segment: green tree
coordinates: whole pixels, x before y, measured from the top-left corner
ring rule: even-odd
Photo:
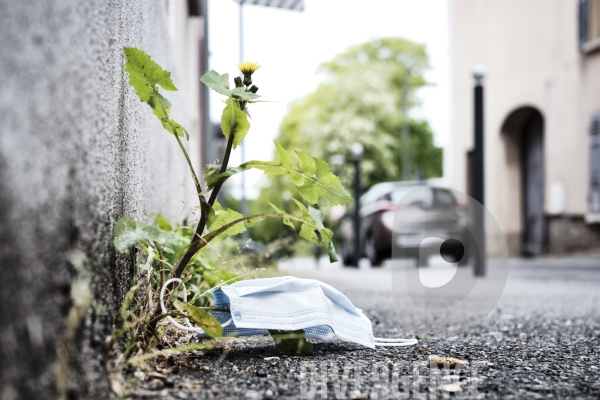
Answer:
[[[403,164],[401,135],[404,118],[409,118],[410,135],[409,152],[413,171],[422,170],[427,178],[440,176],[442,172],[442,150],[433,145],[433,135],[427,122],[416,120],[402,114],[402,102],[405,78],[408,86],[407,100],[408,110],[417,105],[416,90],[427,84],[422,75],[429,65],[425,46],[400,38],[382,38],[352,47],[325,63],[320,68],[326,79],[314,92],[298,102],[293,103],[281,126],[278,141],[285,147],[303,149],[326,159],[335,154],[344,155],[345,163],[339,170],[342,180],[347,187],[351,186],[353,172],[351,167],[352,159],[350,149],[351,143],[358,142],[365,146],[362,166],[364,190],[377,182],[402,179]]]
[[[408,118],[410,137],[408,146],[412,171],[421,170],[427,178],[441,176],[442,170],[442,150],[434,146],[432,132],[427,121],[414,119],[402,114],[403,91],[407,87],[406,99],[408,111],[417,105],[416,91],[427,84],[422,74],[430,67],[425,46],[402,38],[382,38],[351,47],[319,67],[326,80],[312,93],[291,105],[288,113],[281,124],[278,142],[286,148],[301,149],[326,160],[336,153],[344,156],[344,165],[331,166],[346,187],[352,187],[353,173],[351,143],[360,142],[365,147],[361,166],[363,191],[377,182],[401,180],[403,168],[402,149],[402,126],[404,119]],[[269,176],[257,202],[263,205],[265,199],[275,199],[280,206],[282,190],[290,190],[295,196],[295,187],[277,176]],[[252,237],[258,240],[271,240],[278,236],[282,226],[281,221],[274,221],[259,232],[253,232]]]

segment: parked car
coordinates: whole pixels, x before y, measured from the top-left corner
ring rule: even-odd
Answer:
[[[428,256],[439,250],[435,247],[423,248],[423,239],[430,237],[445,239],[455,238],[464,243],[467,239],[466,222],[466,208],[464,204],[460,204],[450,190],[438,187],[410,182],[386,182],[375,185],[360,198],[361,236],[359,253],[361,257],[366,256],[374,266],[380,265],[383,260],[391,257],[393,247],[402,250],[396,253],[418,260],[420,266],[427,265]],[[344,265],[356,266],[357,262],[354,247],[353,214],[346,214],[338,226],[338,238]],[[467,255],[457,262],[461,264],[467,263]]]

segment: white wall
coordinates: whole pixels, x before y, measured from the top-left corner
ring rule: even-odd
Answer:
[[[554,182],[561,182],[566,188],[565,215],[582,215],[586,212],[589,170],[588,153],[589,142],[588,123],[592,111],[600,109],[600,56],[594,54],[581,56],[577,44],[577,0],[450,0],[451,37],[452,43],[451,79],[453,83],[452,102],[453,111],[451,168],[452,186],[459,190],[466,190],[466,152],[473,147],[473,134],[472,65],[479,63],[484,64],[487,70],[485,81],[485,107],[486,207],[491,211],[507,234],[517,234],[521,231],[520,192],[519,171],[507,161],[512,157],[501,133],[503,123],[513,110],[525,106],[535,107],[543,114],[545,127],[544,138],[545,147],[546,211],[550,208],[550,188]]]

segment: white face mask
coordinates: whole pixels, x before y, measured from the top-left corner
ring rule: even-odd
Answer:
[[[332,287],[320,281],[287,276],[285,277],[256,279],[237,282],[231,285],[221,287],[213,292],[215,308],[230,310],[230,314],[222,312],[213,312],[214,316],[222,323],[224,336],[268,335],[268,330],[296,330],[303,329],[307,338],[325,342],[333,342],[336,337],[342,340],[359,344],[373,349],[377,346],[406,346],[416,344],[417,339],[392,339],[374,338],[370,321],[359,309],[354,306],[346,296]],[[194,327],[186,320],[187,327],[168,317],[169,321],[181,329],[199,332],[204,337],[208,337],[201,328]],[[164,284],[160,294],[162,312],[166,312],[163,302],[164,291],[168,284],[179,279],[171,279]],[[184,288],[184,302],[187,296]]]

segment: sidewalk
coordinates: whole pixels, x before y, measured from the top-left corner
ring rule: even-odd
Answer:
[[[228,341],[216,349],[195,353],[184,360],[173,358],[158,360],[153,367],[160,373],[148,372],[137,393],[137,398],[256,399],[298,399],[304,394],[310,398],[373,398],[373,391],[383,390],[377,398],[402,398],[403,393],[415,398],[433,393],[435,399],[459,389],[464,398],[507,399],[528,399],[563,398],[600,399],[600,271],[597,255],[579,255],[574,257],[542,258],[533,260],[511,259],[509,277],[503,294],[495,309],[483,320],[468,320],[452,327],[453,334],[443,337],[427,336],[427,323],[419,314],[396,309],[392,300],[391,267],[387,264],[380,268],[372,268],[366,263],[359,268],[345,268],[338,264],[329,264],[324,258],[317,269],[314,259],[309,258],[288,260],[281,263],[281,273],[319,279],[341,290],[372,321],[375,337],[420,337],[419,344],[411,347],[370,349],[349,343],[315,344],[314,356],[286,356],[279,353],[269,337],[254,337]],[[458,376],[429,368],[428,360],[431,355],[456,358],[468,362]],[[160,371],[172,371],[162,379]]]

